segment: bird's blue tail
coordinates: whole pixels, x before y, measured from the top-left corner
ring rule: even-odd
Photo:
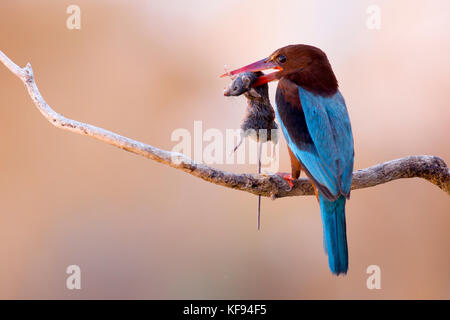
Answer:
[[[333,274],[339,275],[340,274],[346,274],[348,269],[348,252],[346,234],[345,205],[346,201],[345,197],[341,196],[335,201],[330,201],[321,195],[319,195],[320,204],[324,236],[324,245],[328,255],[329,261],[329,266]]]

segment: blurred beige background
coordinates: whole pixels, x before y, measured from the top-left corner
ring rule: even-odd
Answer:
[[[256,229],[256,196],[209,184],[186,174],[85,137],[55,129],[37,111],[20,81],[0,64],[0,298],[127,298],[167,298],[339,299],[450,298],[450,197],[433,185],[420,179],[403,180],[353,192],[347,211],[350,268],[347,277],[332,277],[322,245],[322,230],[318,205],[313,197],[272,200],[262,199],[262,231]],[[2,0],[0,4],[0,49],[21,66],[31,61],[39,88],[49,104],[60,113],[166,149],[174,147],[169,137],[176,127],[192,130],[194,120],[202,120],[204,128],[237,128],[244,111],[244,98],[224,98],[221,93],[228,80],[218,78],[225,63],[231,68],[250,63],[287,44],[304,43],[315,45],[327,52],[347,102],[355,134],[356,168],[362,168],[387,160],[414,154],[434,154],[449,162],[450,78],[450,1],[170,1],[52,1]],[[82,269],[82,290],[67,291],[65,268],[74,263]],[[66,7],[72,3],[81,6],[82,30],[66,29]],[[373,263],[382,267],[381,290],[366,289],[366,268]],[[382,10],[381,30],[369,30],[366,26],[368,4],[378,4]],[[255,172],[254,165],[217,166],[239,172]],[[289,171],[289,161],[283,140],[281,147],[281,170]]]

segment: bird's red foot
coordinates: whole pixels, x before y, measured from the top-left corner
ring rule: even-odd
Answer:
[[[294,185],[294,180],[296,179],[293,179],[291,174],[281,172],[277,172],[276,175],[277,175],[288,183],[291,189]]]

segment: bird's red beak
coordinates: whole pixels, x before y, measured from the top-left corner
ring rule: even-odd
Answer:
[[[231,76],[245,72],[254,72],[271,69],[277,69],[277,71],[261,76],[253,83],[252,87],[256,87],[269,82],[277,79],[277,73],[283,69],[278,65],[273,62],[270,57],[253,63],[243,67],[221,75],[221,77]]]

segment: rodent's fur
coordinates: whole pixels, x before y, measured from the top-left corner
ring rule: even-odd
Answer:
[[[252,88],[252,84],[256,81],[259,76],[264,74],[261,72],[247,72],[236,75],[232,82],[227,88],[224,93],[227,96],[238,96],[242,94],[247,98],[247,106],[246,113],[241,123],[241,140],[234,150],[236,150],[242,142],[242,139],[248,136],[258,141],[264,142],[271,141],[275,144],[278,142],[278,127],[274,120],[275,120],[275,114],[269,99],[268,84],[264,84],[258,87]],[[266,133],[263,132],[259,130],[266,130]]]

